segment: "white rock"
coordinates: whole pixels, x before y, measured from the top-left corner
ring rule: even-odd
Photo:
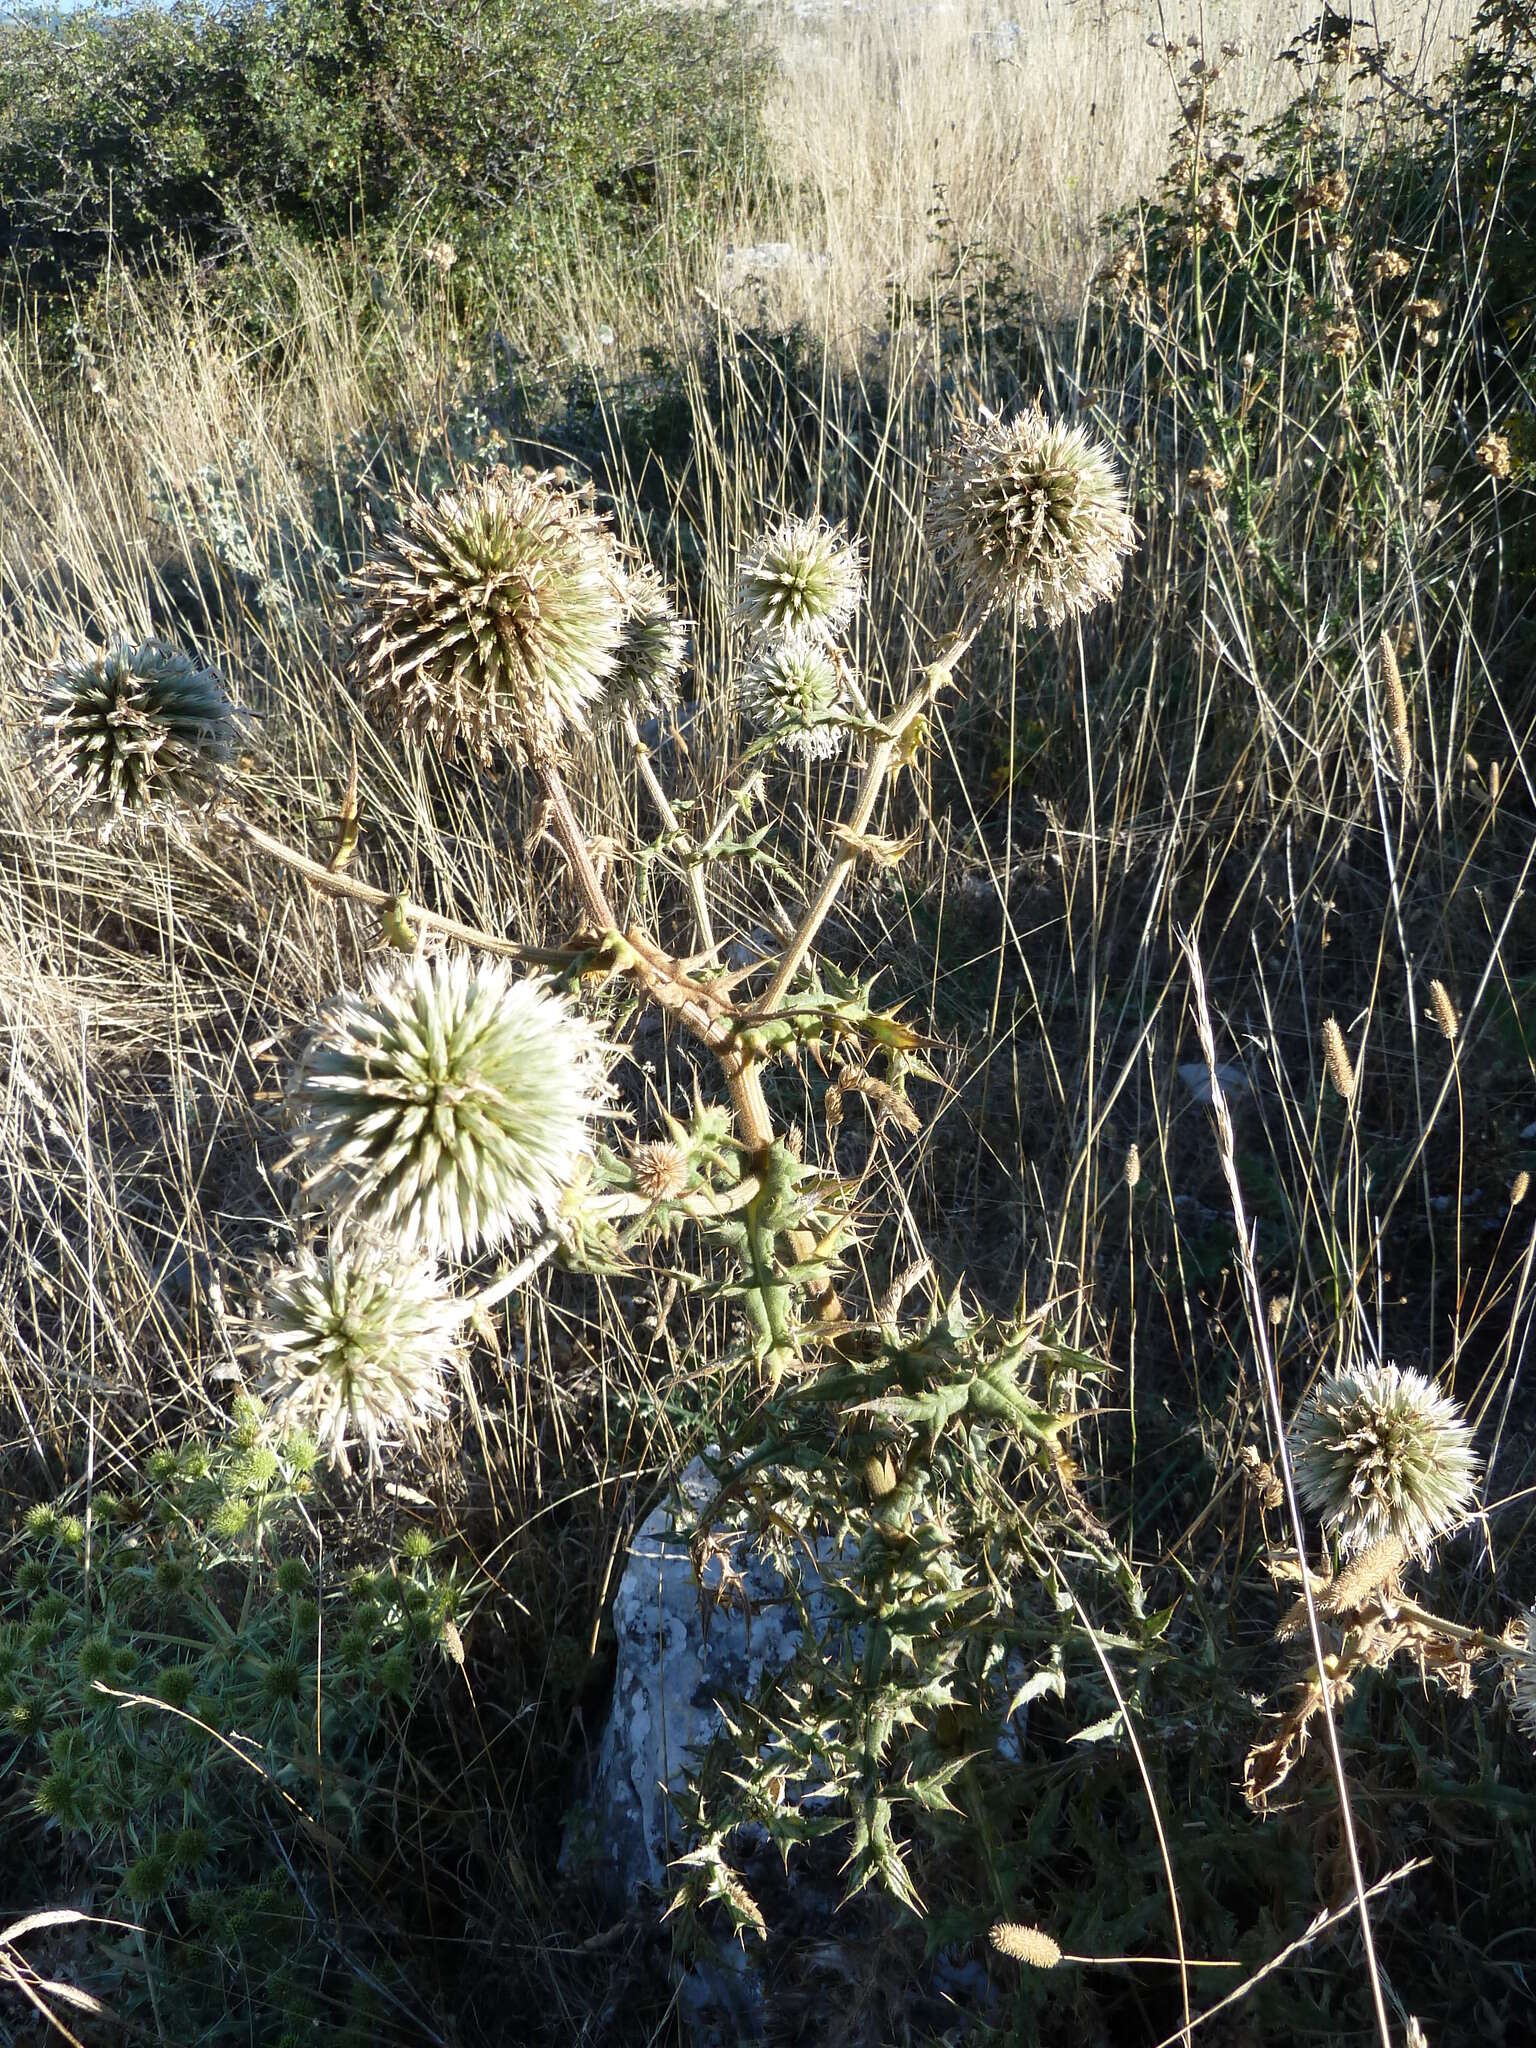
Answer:
[[[618,1649],[612,1710],[603,1736],[593,1792],[597,1854],[615,1891],[630,1899],[641,1884],[662,1887],[668,1863],[682,1848],[665,1787],[675,1791],[723,1722],[716,1701],[725,1694],[746,1693],[792,1657],[801,1631],[781,1577],[747,1539],[722,1531],[700,1588],[686,1539],[676,1536],[671,1509],[664,1503],[647,1518],[632,1543],[612,1611]],[[683,1473],[679,1489],[693,1509],[705,1508],[715,1492],[714,1478],[697,1458]],[[808,1588],[814,1601],[814,1576],[807,1567]]]
[[[1203,1061],[1180,1063],[1176,1071],[1197,1102],[1209,1106],[1212,1100],[1211,1073]],[[1223,1092],[1229,1098],[1252,1091],[1246,1070],[1234,1065],[1218,1063],[1215,1072]]]

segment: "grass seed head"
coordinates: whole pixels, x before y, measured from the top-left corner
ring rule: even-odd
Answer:
[[[739,707],[748,724],[779,747],[812,758],[833,756],[840,750],[846,737],[845,719],[850,709],[837,668],[827,649],[814,638],[792,635],[763,646],[742,672],[738,682]]]
[[[787,635],[822,643],[842,632],[854,617],[862,596],[863,567],[858,544],[818,515],[812,518],[786,518],[756,540],[743,556],[739,569],[737,611],[739,623],[754,637],[771,641]]]
[[[1342,1030],[1335,1018],[1329,1017],[1323,1022],[1322,1035],[1325,1062],[1328,1074],[1336,1091],[1346,1103],[1352,1102],[1356,1091],[1357,1078]]]
[[[397,1240],[368,1233],[333,1242],[321,1255],[305,1251],[295,1265],[276,1272],[267,1285],[250,1347],[264,1363],[269,1412],[279,1427],[309,1433],[341,1472],[350,1470],[349,1445],[360,1442],[375,1467],[387,1442],[417,1443],[423,1426],[446,1413],[445,1380],[457,1350],[455,1307],[430,1259]]]
[[[1528,1170],[1521,1169],[1516,1175],[1509,1189],[1509,1205],[1511,1209],[1520,1207],[1526,1199],[1530,1191],[1531,1183],[1531,1176]]]
[[[1013,605],[1026,625],[1040,612],[1052,626],[1087,610],[1119,589],[1124,559],[1136,537],[1120,477],[1107,449],[1084,430],[1052,419],[1033,405],[1011,422],[967,420],[941,459],[930,504],[928,531],[941,561],[954,573],[966,602],[988,609]]]
[[[1062,1961],[1062,1951],[1054,1939],[1038,1927],[1014,1922],[998,1922],[990,1929],[990,1939],[994,1948],[1011,1959],[1036,1969],[1050,1970]]]
[[[1456,1040],[1460,1026],[1460,1020],[1452,1000],[1443,983],[1437,979],[1432,979],[1429,988],[1431,1011],[1435,1022],[1443,1037],[1450,1043]]]
[[[623,579],[610,539],[592,509],[557,480],[499,470],[430,501],[409,490],[400,505],[401,519],[356,581],[361,608],[355,668],[364,694],[378,701],[396,724],[450,752],[460,744],[483,760],[500,748],[517,766],[555,757],[569,733],[586,730],[591,710],[617,670],[623,625]]]
[[[1414,1556],[1457,1523],[1471,1504],[1477,1467],[1470,1429],[1458,1406],[1421,1373],[1389,1364],[1363,1366],[1331,1374],[1303,1404],[1291,1428],[1291,1450],[1298,1487],[1306,1502],[1338,1536],[1347,1555],[1355,1557],[1393,1536]]]
[[[506,965],[454,950],[390,962],[376,970],[365,994],[341,994],[324,1008],[289,1088],[298,1128],[296,1151],[308,1169],[307,1189],[337,1202],[342,1216],[389,1228],[429,1251],[466,1257],[552,1219],[588,1147],[590,1125],[605,1095],[602,1054],[595,1033],[565,1000],[539,981],[514,979]]]
[[[44,789],[69,817],[92,822],[103,842],[121,826],[141,828],[175,822],[188,812],[204,808],[218,795],[232,748],[235,715],[221,681],[189,656],[152,640],[57,664],[44,679],[35,727],[35,757]]]

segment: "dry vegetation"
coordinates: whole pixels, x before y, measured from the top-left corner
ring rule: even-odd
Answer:
[[[1116,606],[1060,633],[989,626],[881,828],[914,850],[860,881],[818,948],[935,1036],[916,1133],[850,1099],[834,1128],[814,1063],[775,1071],[771,1101],[873,1219],[847,1283],[862,1300],[922,1252],[997,1312],[1042,1306],[1109,1369],[1077,1445],[1085,1513],[1110,1528],[1209,1690],[1181,1692],[1147,1641],[1120,1659],[1143,1749],[1102,1742],[1100,1792],[1044,1770],[1027,1794],[1057,1816],[1014,1894],[1069,1952],[1172,1951],[1157,1806],[1173,1840],[1189,1955],[1241,1962],[1244,1983],[1351,1890],[1322,1737],[1301,1757],[1273,1629],[1297,1589],[1265,1574],[1284,1547],[1260,1359],[1267,1342],[1288,1410],[1330,1366],[1394,1356],[1454,1391],[1477,1430],[1484,1515],[1422,1574],[1425,1601],[1486,1642],[1536,1590],[1536,1426],[1529,1403],[1536,1038],[1531,541],[1530,314],[1499,295],[1531,179],[1482,138],[1475,196],[1446,170],[1452,123],[1427,95],[1475,13],[1469,0],[1382,4],[1392,80],[1275,58],[1314,10],[1275,2],[1166,10],[1166,35],[1242,40],[1218,78],[1191,78],[1192,51],[1150,47],[1162,10],[1088,0],[865,9],[763,8],[783,61],[770,104],[771,169],[722,224],[676,221],[647,265],[582,244],[470,329],[433,251],[283,253],[256,325],[200,272],[115,284],[67,386],[44,385],[24,331],[0,343],[0,727],[20,737],[43,666],[121,633],[195,644],[248,711],[250,813],[324,859],[355,748],[363,821],[356,873],[485,929],[550,942],[580,922],[568,875],[517,775],[447,768],[361,717],[347,681],[348,587],[401,481],[440,486],[456,464],[570,459],[680,590],[697,623],[691,718],[659,755],[686,820],[712,817],[732,793],[735,563],[767,508],[819,509],[864,537],[871,595],[855,650],[870,700],[889,708],[960,612],[923,539],[928,468],[956,410],[1044,403],[1090,420],[1130,479],[1140,539]],[[278,1087],[309,1015],[378,952],[377,915],[307,890],[230,838],[95,845],[41,813],[23,746],[1,753],[0,1507],[137,1490],[155,1448],[226,1432],[253,1285],[293,1240]],[[644,1914],[602,1933],[599,1906],[556,1877],[557,1839],[606,1696],[604,1612],[634,1522],[699,1446],[748,1427],[762,1389],[731,1370],[727,1305],[678,1293],[664,1247],[635,1271],[528,1291],[480,1338],[453,1420],[422,1455],[313,1509],[347,1569],[425,1532],[463,1572],[465,1668],[433,1663],[390,1726],[397,1838],[372,1871],[342,1870],[333,1954],[363,1965],[370,1923],[398,1948],[373,2040],[675,2041],[660,1934]],[[1361,1681],[1344,1734],[1367,1883],[1429,1858],[1374,1901],[1394,2041],[1417,2011],[1433,2044],[1523,2036],[1536,1770],[1485,1663],[1469,1704],[1419,1682],[1446,1642],[1422,1631],[1347,1642]],[[847,812],[857,764],[769,768],[773,856],[709,869],[717,925],[755,951],[781,940],[824,867],[821,821]],[[794,1949],[775,1962],[785,2039],[935,2040],[884,2002],[921,1964],[923,1939],[868,1916],[834,1981]],[[1011,1967],[980,2039],[1178,2039],[1170,1972],[1023,1983]],[[617,909],[679,937],[688,904],[625,750],[591,749],[571,775],[584,821],[605,850]],[[1374,2039],[1367,1974],[1349,1919],[1266,1983],[1268,2039]],[[72,1901],[121,1912],[0,1777],[4,1908]],[[629,1137],[686,1108],[697,1068],[676,1038],[645,1021],[623,1084]],[[1191,949],[1203,968],[1255,1250],[1238,1256],[1191,992]],[[1266,1737],[1295,1776],[1261,1822],[1235,1787]],[[1269,119],[1302,92],[1312,117],[1258,147],[1237,139],[1236,108]],[[116,1995],[134,1971],[116,1952],[107,1973],[71,1952],[52,1971]],[[1330,1018],[1350,1059],[1348,1099],[1326,1080]],[[1367,283],[1386,248],[1406,274]]]

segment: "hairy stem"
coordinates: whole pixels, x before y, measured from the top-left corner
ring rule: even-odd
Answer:
[[[718,951],[701,868],[690,857],[695,851],[692,842],[683,830],[668,796],[656,772],[648,749],[642,740],[633,713],[625,713],[626,737],[652,800],[685,865],[687,883],[692,900],[700,946],[706,956],[715,955]]]
[[[238,813],[220,809],[215,819],[256,851],[276,860],[323,893],[357,902],[381,912],[391,912],[409,924],[436,930],[475,949],[537,967],[565,967],[576,957],[575,949],[530,947],[444,915],[397,894],[369,884],[344,871],[335,870],[292,847]]]
[[[907,728],[950,680],[950,671],[976,636],[974,628],[957,633],[927,671],[921,684],[885,722],[886,736],[876,744],[865,766],[862,782],[851,813],[842,830],[854,840],[867,830],[897,754],[898,745]],[[858,854],[852,850],[839,855],[784,951],[770,984],[754,1008],[754,1015],[770,1015],[779,1004],[856,865]]]

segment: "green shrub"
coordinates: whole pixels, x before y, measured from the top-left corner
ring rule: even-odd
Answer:
[[[338,1998],[362,1997],[367,1974],[387,1969],[356,1921],[347,1945],[368,1964],[339,1992],[334,1958],[315,1936],[307,1886],[330,1865],[340,1911],[362,1872],[375,1788],[427,1660],[452,1624],[458,1590],[408,1538],[399,1557],[360,1580],[316,1571],[300,1552],[314,1450],[303,1439],[258,1444],[252,1411],[217,1450],[157,1454],[133,1495],[94,1497],[89,1528],[75,1511],[31,1510],[13,1548],[0,1601],[0,1724],[5,1736],[7,1843],[50,1842],[66,1873],[91,1885],[99,1910],[140,1923],[145,1967],[109,1989],[120,2016],[147,1998],[152,2009],[177,2011],[185,2038],[218,2039],[232,2014],[242,2039],[277,2040],[298,2015],[335,2020]]]
[[[423,0],[277,0],[269,9],[184,2],[167,11],[151,6],[50,19],[26,16],[0,29],[0,254],[6,289],[54,308],[100,275],[110,250],[133,267],[184,249],[200,259],[230,250],[245,218],[274,220],[313,239],[423,225],[462,253],[515,263],[573,220],[644,221],[669,165],[700,191],[736,161],[752,136],[760,68],[739,32],[714,15],[665,15],[638,0],[452,0],[440,7]]]

